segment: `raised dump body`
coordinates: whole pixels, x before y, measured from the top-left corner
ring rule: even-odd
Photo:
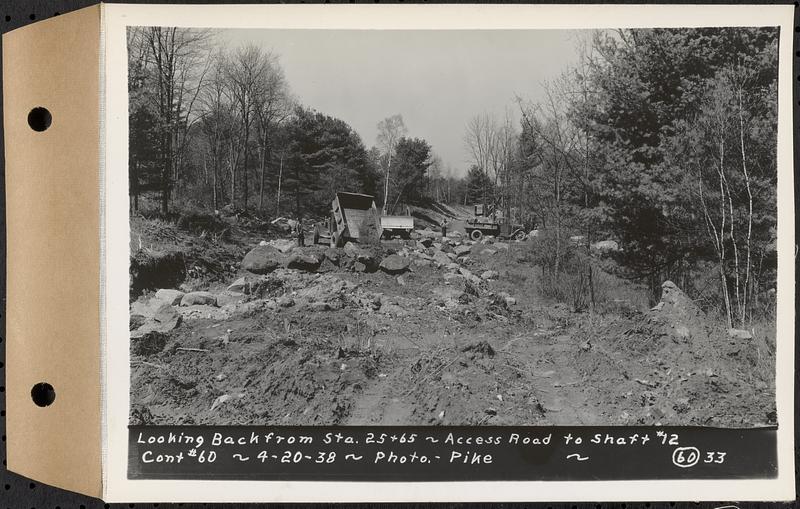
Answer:
[[[338,192],[332,204],[331,245],[340,246],[344,245],[348,240],[358,240],[359,236],[359,228],[368,213],[378,214],[373,195],[369,195],[354,193]]]

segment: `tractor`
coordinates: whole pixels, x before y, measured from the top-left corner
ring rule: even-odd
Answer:
[[[474,216],[465,222],[465,228],[466,232],[472,240],[477,241],[481,240],[484,235],[491,235],[503,239],[509,239],[524,240],[526,233],[522,224],[513,224],[505,217],[501,211],[497,211],[493,206],[486,206],[481,204],[474,206]]]

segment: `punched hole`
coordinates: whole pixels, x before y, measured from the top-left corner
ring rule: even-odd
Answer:
[[[45,407],[50,405],[54,402],[56,395],[53,387],[49,383],[41,382],[34,385],[31,391],[31,396],[34,403],[40,407]]]
[[[44,131],[50,127],[52,120],[52,115],[45,107],[35,107],[28,113],[28,125],[35,131],[40,132]]]

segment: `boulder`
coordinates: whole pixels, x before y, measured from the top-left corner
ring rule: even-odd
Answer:
[[[338,267],[340,263],[341,258],[341,254],[339,250],[334,248],[329,247],[324,250],[324,257],[328,260],[334,265]]]
[[[184,295],[180,303],[181,306],[205,305],[210,306],[216,306],[216,296],[209,292],[205,291],[199,291],[197,292],[191,292]]]
[[[445,266],[450,264],[451,262],[450,258],[444,252],[436,250],[433,255],[432,261],[440,265]]]
[[[180,316],[176,309],[172,305],[165,303],[157,310],[152,320],[158,324],[158,331],[166,332],[175,328],[180,324]]]
[[[246,294],[250,292],[250,284],[245,277],[241,277],[233,282],[233,283],[226,288],[230,292]]]
[[[394,254],[383,259],[380,265],[380,269],[389,274],[400,274],[408,270],[410,263],[410,259]]]
[[[372,271],[377,270],[378,266],[375,254],[371,250],[363,248],[351,242],[347,242],[343,248],[344,254],[359,262],[365,266],[365,271]]]
[[[161,303],[152,316],[148,319],[144,319],[138,328],[131,332],[131,338],[140,338],[149,333],[153,332],[166,333],[176,328],[181,323],[181,316],[173,306],[168,303],[157,300],[153,302]]]
[[[273,247],[282,253],[286,253],[290,251],[297,246],[297,242],[293,240],[285,239],[273,239],[265,244]]]
[[[163,301],[171,305],[178,305],[185,294],[185,293],[179,290],[171,289],[159,289],[155,294],[155,298],[159,300]]]
[[[281,266],[283,261],[282,254],[278,250],[271,246],[258,246],[246,254],[242,262],[243,269],[256,274],[268,274]]]
[[[428,248],[432,246],[433,245],[433,241],[430,237],[426,237],[417,241],[418,247],[423,248]]]
[[[130,315],[137,315],[142,316],[146,319],[152,319],[156,313],[164,304],[169,304],[154,298],[147,300],[138,300],[132,303],[130,309]]]
[[[456,256],[464,256],[470,253],[471,251],[471,246],[469,245],[462,245],[454,247],[454,252]]]
[[[320,267],[320,259],[313,255],[299,254],[293,254],[287,261],[286,268],[300,270],[310,272],[314,272]]]
[[[234,306],[242,302],[245,297],[243,293],[237,292],[231,292],[227,291],[221,293],[216,296],[216,302],[217,306],[222,307],[230,305]]]
[[[467,269],[463,267],[459,267],[459,273],[468,279],[472,279],[473,277],[473,273]]]
[[[129,330],[132,331],[137,329],[143,325],[147,320],[144,316],[135,314],[131,314],[129,317]]]

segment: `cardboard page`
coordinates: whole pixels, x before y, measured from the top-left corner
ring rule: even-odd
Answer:
[[[3,36],[4,98],[8,246],[7,259],[7,383],[8,469],[51,485],[94,496],[101,496],[100,237],[100,6],[98,5],[18,29]],[[52,124],[42,132],[33,131],[27,120],[30,110],[45,107],[52,116]],[[55,400],[46,407],[37,406],[32,399],[32,388],[39,383],[49,383],[55,391]]]

